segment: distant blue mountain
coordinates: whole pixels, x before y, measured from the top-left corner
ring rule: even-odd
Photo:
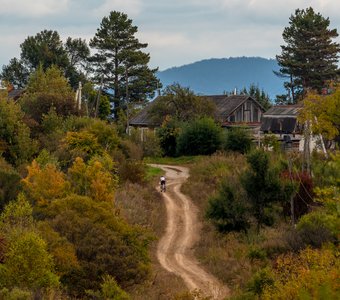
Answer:
[[[159,71],[157,75],[164,87],[175,82],[183,86],[191,88],[195,93],[205,95],[221,94],[232,91],[236,88],[239,90],[245,87],[248,88],[251,84],[255,84],[265,91],[269,95],[271,99],[275,99],[276,95],[284,93],[283,83],[283,79],[276,76],[272,71],[278,71],[279,67],[275,59],[268,59],[257,57],[239,57],[235,58],[209,59],[177,67],[170,68],[163,71]]]

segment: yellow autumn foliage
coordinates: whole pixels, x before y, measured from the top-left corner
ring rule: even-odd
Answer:
[[[97,201],[113,202],[116,188],[118,183],[118,177],[111,172],[105,169],[105,168],[101,162],[95,159],[86,164],[82,158],[77,157],[74,163],[70,169],[69,167],[68,174],[69,174],[73,189],[76,194],[88,196]]]
[[[267,286],[264,290],[262,299],[267,300],[271,300],[275,299],[280,300],[311,299],[324,299],[326,293],[330,299],[334,299],[340,292],[340,262],[339,258],[340,252],[336,249],[316,249],[306,248],[298,254],[291,253],[279,256],[273,269],[274,278],[275,280],[273,286]],[[305,298],[306,294],[309,298]]]
[[[42,169],[34,159],[32,163],[28,168],[27,166],[28,174],[22,181],[27,192],[30,198],[37,203],[38,206],[45,206],[53,199],[65,197],[69,193],[70,189],[70,185],[66,178],[65,174],[58,170],[54,164],[48,164]]]
[[[329,95],[324,96],[309,92],[303,102],[304,106],[300,113],[298,118],[300,122],[310,121],[312,126],[312,131],[317,134],[322,134],[326,139],[331,140],[335,138],[339,134],[340,114],[340,87],[337,87],[333,93]]]

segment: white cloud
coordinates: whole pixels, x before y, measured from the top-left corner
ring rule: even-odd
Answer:
[[[26,0],[0,0],[0,15],[5,15],[25,17],[37,17],[49,15],[53,15],[67,10],[68,4],[68,0],[36,0],[32,1]]]
[[[339,18],[340,1],[332,0],[286,0],[282,1],[264,0],[213,0],[215,4],[225,11],[237,16],[242,16],[244,22],[244,17],[246,16],[257,21],[263,20],[264,22],[269,21],[273,21],[282,22],[282,20],[288,20],[288,19],[292,13],[293,15],[296,9],[304,9],[308,7],[313,7],[316,12],[320,12],[324,17]]]
[[[108,15],[110,11],[114,10],[123,12],[129,15],[129,17],[134,17],[140,14],[142,9],[142,1],[140,0],[105,0],[105,2],[101,5],[94,11],[96,15],[101,16]]]

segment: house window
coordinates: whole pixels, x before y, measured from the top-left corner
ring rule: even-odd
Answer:
[[[229,122],[235,122],[235,115],[231,115],[230,117],[229,115]]]

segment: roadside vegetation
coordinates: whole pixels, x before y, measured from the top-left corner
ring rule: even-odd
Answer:
[[[299,171],[301,164],[300,157],[295,157],[292,180],[287,180],[286,174],[288,165],[284,163],[291,158],[282,153],[268,153],[261,150],[255,150],[246,155],[236,153],[216,154],[192,165],[189,179],[182,189],[187,193],[200,209],[203,228],[200,241],[196,247],[196,254],[199,260],[215,275],[232,288],[235,299],[303,299],[308,296],[312,299],[336,299],[339,292],[336,278],[339,276],[338,266],[339,210],[339,180],[339,153],[334,153],[328,161],[316,154],[313,158],[315,176],[311,179]],[[253,157],[266,157],[275,172],[261,175],[263,179],[257,178],[255,174],[248,179],[247,175],[255,171]],[[295,227],[291,223],[290,201],[294,199]],[[256,159],[259,168],[262,160]],[[268,178],[269,183],[263,183],[264,178]],[[322,178],[326,177],[330,179],[325,183]],[[312,179],[313,185],[307,185]]]
[[[166,88],[159,107],[154,106],[150,114],[162,124],[155,132],[145,132],[142,140],[139,130],[127,130],[127,118],[136,112],[128,105],[147,101],[161,84],[155,75],[157,69],[148,69],[149,55],[141,51],[148,45],[139,42],[135,36],[137,29],[124,13],[114,12],[104,18],[90,44],[97,52],[92,57],[85,41],[70,38],[63,44],[57,32],[45,30],[21,43],[21,59],[13,59],[3,68],[1,77],[9,87],[25,88],[25,93],[16,101],[8,98],[7,90],[0,90],[0,299],[204,299],[200,291],[187,291],[183,281],[160,267],[155,256],[157,240],[165,230],[166,215],[161,196],[154,188],[162,171],[147,163],[184,164],[190,167],[190,177],[182,188],[198,207],[203,227],[201,237],[195,249],[196,256],[205,267],[231,288],[234,299],[339,299],[340,161],[339,145],[340,127],[339,107],[340,90],[333,76],[339,72],[334,63],[340,47],[330,39],[337,35],[336,30],[328,31],[329,20],[309,9],[296,11],[284,33],[284,39],[293,44],[284,48],[279,60],[281,75],[291,79],[286,85],[292,98],[282,97],[288,103],[303,99],[304,106],[299,121],[324,138],[327,155],[314,151],[309,162],[301,153],[283,153],[274,135],[268,135],[260,146],[253,143],[251,132],[242,126],[224,130],[215,118],[216,106],[176,83]],[[305,25],[313,23],[325,37],[317,40],[325,43],[325,65],[320,56],[317,64],[327,67],[319,73],[311,72],[299,61],[286,61],[287,57],[305,50],[305,45],[296,44]],[[249,90],[263,106],[270,106],[266,94],[252,85]],[[79,80],[84,82],[85,106],[74,100]],[[325,96],[320,94],[326,82],[333,89]],[[318,36],[311,39],[313,47]],[[113,38],[108,32],[118,33]],[[310,61],[317,61],[312,54]]]

